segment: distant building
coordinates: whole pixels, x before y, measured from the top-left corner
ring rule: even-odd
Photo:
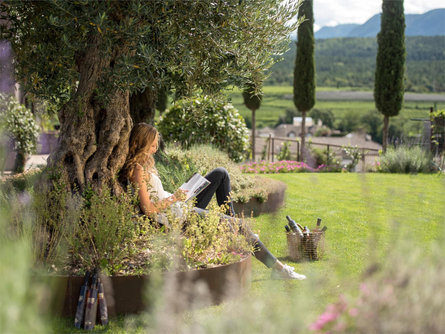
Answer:
[[[282,124],[278,125],[275,129],[268,128],[259,129],[257,130],[258,136],[264,137],[265,135],[266,137],[270,134],[275,137],[297,138],[301,136],[301,127],[302,117],[293,117],[293,124]],[[314,136],[317,130],[323,126],[323,125],[320,119],[315,125],[312,117],[306,117],[305,131],[307,136]]]

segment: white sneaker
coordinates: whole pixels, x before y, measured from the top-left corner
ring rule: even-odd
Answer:
[[[295,279],[302,280],[306,279],[306,275],[299,274],[294,271],[294,267],[288,266],[290,265],[283,264],[283,268],[280,270],[274,268],[272,269],[271,278],[274,279]]]

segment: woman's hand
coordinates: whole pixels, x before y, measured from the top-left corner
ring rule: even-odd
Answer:
[[[187,190],[178,189],[174,194],[173,196],[176,202],[177,201],[184,201],[186,199],[187,195]]]

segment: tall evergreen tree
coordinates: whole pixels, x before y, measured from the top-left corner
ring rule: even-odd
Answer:
[[[376,108],[384,115],[383,140],[383,152],[386,152],[388,140],[388,133],[389,117],[397,116],[402,107],[404,91],[404,81],[405,59],[405,26],[404,7],[403,0],[383,0],[382,6],[381,25],[381,30],[377,36],[378,50],[376,60],[376,68],[375,77],[374,96]]]
[[[297,109],[302,113],[301,134],[301,156],[304,160],[305,138],[306,134],[305,131],[306,115],[315,104],[315,63],[314,56],[313,9],[313,0],[304,0],[299,9],[298,16],[299,20],[305,19],[299,24],[297,35],[297,48],[294,73],[294,85],[293,89],[294,97],[294,103]]]
[[[252,129],[251,138],[252,156],[252,160],[255,161],[255,137],[256,125],[255,114],[256,110],[260,108],[262,99],[262,95],[258,87],[252,82],[248,82],[242,93],[243,97],[244,103],[248,109],[252,111]]]

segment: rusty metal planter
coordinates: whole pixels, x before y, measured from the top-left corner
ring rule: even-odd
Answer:
[[[242,214],[247,217],[247,216],[251,216],[256,217],[263,213],[269,213],[274,212],[284,205],[284,202],[286,187],[285,183],[283,186],[279,187],[272,192],[268,193],[268,197],[266,201],[262,202],[255,198],[251,198],[248,202],[244,203],[239,203],[235,202],[234,205],[235,212],[238,214]]]
[[[201,283],[207,287],[208,293],[206,304],[217,304],[240,294],[250,285],[251,263],[251,257],[249,256],[236,263],[203,269],[192,270],[185,272],[170,272],[163,274],[165,280],[174,279],[175,294],[182,297],[188,305],[195,305],[200,302],[195,299],[199,297],[193,294],[194,289],[189,287]],[[147,289],[151,279],[149,275],[141,276],[118,276],[104,277],[104,288],[110,316],[133,314],[139,313],[145,310],[149,304],[146,299]],[[49,283],[54,289],[58,298],[55,300],[53,308],[56,314],[66,317],[74,317],[81,286],[85,278],[77,276],[49,276]]]

